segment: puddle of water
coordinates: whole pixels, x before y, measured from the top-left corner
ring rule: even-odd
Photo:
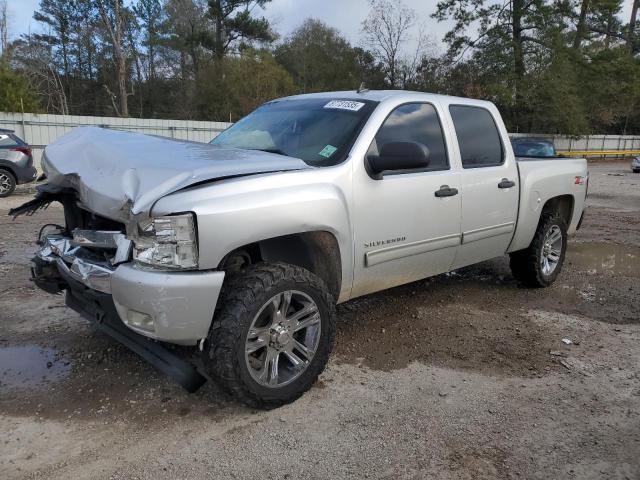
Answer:
[[[22,389],[44,387],[53,382],[59,381],[67,377],[71,369],[70,364],[59,359],[55,350],[32,345],[24,346],[0,347],[0,391],[7,388]]]
[[[598,243],[585,243],[581,244],[570,244],[567,250],[567,261],[576,266],[592,274],[605,273],[635,277],[640,277],[640,248],[621,245]]]

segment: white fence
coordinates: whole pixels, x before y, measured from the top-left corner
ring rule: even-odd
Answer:
[[[509,134],[513,137],[542,138],[553,141],[556,150],[568,152],[576,151],[579,152],[591,151],[595,153],[599,151],[635,151],[640,150],[640,135],[592,135],[575,138],[559,135],[529,134],[524,133],[517,134]]]
[[[126,118],[111,117],[69,116],[45,114],[17,113],[0,112],[0,128],[10,129],[32,146],[35,161],[38,168],[44,147],[73,128],[81,126],[97,126],[201,142],[208,142],[231,124],[226,122],[220,122]],[[558,135],[530,134],[519,133],[511,135],[517,137],[539,137],[548,139],[553,141],[557,150],[571,152],[624,150],[629,151],[640,150],[640,136],[602,135],[594,135],[575,138]]]
[[[175,138],[201,142],[208,142],[231,124],[226,122],[218,122],[179,120],[144,119],[132,118],[102,117],[20,113],[10,113],[0,112],[0,129],[4,128],[14,130],[17,135],[32,146],[36,166],[40,166],[40,160],[44,147],[72,129],[81,126],[96,126]]]

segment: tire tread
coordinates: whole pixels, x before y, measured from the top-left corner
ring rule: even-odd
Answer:
[[[205,363],[210,375],[226,390],[234,397],[244,403],[257,408],[274,408],[296,400],[314,383],[326,364],[334,342],[336,317],[334,300],[323,281],[318,277],[307,270],[297,266],[283,263],[261,263],[249,268],[245,273],[231,277],[223,289],[212,324],[208,340],[208,359]],[[242,379],[240,372],[240,366],[235,347],[240,342],[243,329],[239,319],[253,312],[257,307],[255,303],[261,292],[268,291],[283,281],[292,281],[302,287],[313,289],[322,296],[329,311],[328,319],[329,347],[327,351],[319,352],[324,358],[314,358],[314,364],[308,367],[317,369],[299,391],[285,397],[279,396],[275,391],[273,397],[266,398],[256,395],[247,388]]]
[[[510,254],[510,267],[513,275],[519,282],[528,287],[539,288],[550,286],[555,280],[561,270],[564,259],[564,252],[566,248],[566,227],[562,218],[558,212],[543,212],[533,239],[528,248]],[[542,250],[545,234],[550,224],[556,224],[560,226],[563,234],[563,242],[560,263],[556,268],[551,277],[547,278],[543,273],[540,264],[540,254]]]

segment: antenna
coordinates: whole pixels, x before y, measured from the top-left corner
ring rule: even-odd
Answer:
[[[358,89],[357,88],[357,93],[359,93],[360,94],[369,92],[369,89],[366,87],[365,82],[361,82],[361,83]]]

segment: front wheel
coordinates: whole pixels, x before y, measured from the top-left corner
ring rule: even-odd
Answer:
[[[216,313],[208,340],[205,358],[205,364],[211,376],[238,400],[255,407],[272,408],[294,401],[311,387],[325,367],[334,342],[336,317],[334,301],[323,281],[307,270],[289,264],[277,263],[258,265],[231,279],[221,299],[221,307]]]
[[[543,213],[531,244],[528,248],[510,254],[510,267],[515,278],[526,286],[533,287],[548,287],[554,282],[561,271],[565,256],[567,244],[566,225],[558,213]]]

